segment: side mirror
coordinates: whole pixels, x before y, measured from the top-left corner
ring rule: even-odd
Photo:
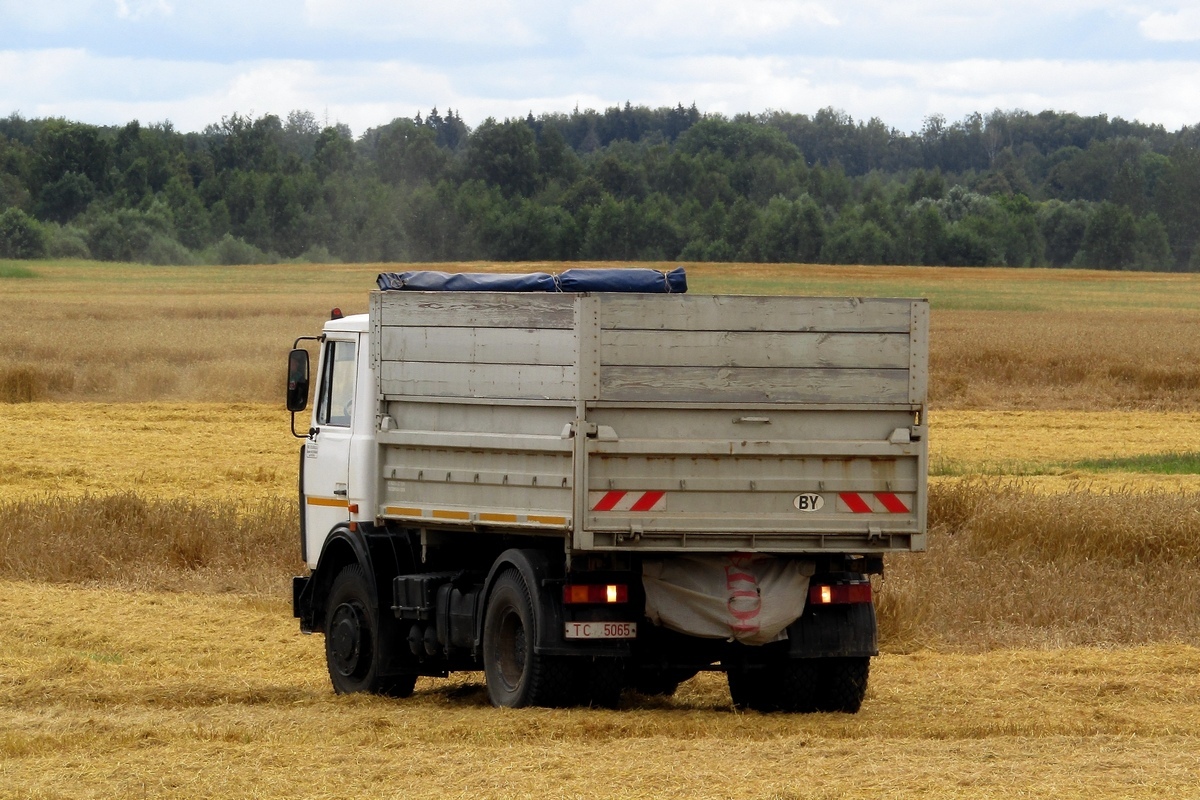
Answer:
[[[307,404],[309,389],[309,355],[306,350],[297,348],[290,351],[288,359],[288,376],[286,406],[289,411],[294,413],[305,410]]]

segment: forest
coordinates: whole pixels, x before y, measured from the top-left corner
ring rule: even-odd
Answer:
[[[653,108],[624,106],[483,122],[471,130],[456,111],[431,110],[353,135],[346,125],[323,123],[308,110],[253,118],[236,113],[197,132],[178,132],[169,122],[102,127],[57,118],[26,119],[16,113],[0,120],[0,258],[53,257],[169,264],[213,263],[605,260],[1053,267],[1200,272],[1200,124],[1171,132],[1162,126],[1062,112],[993,111],[953,121],[930,115],[916,133],[901,133],[876,118],[863,122],[831,107],[811,115],[774,111],[728,117],[682,106]]]

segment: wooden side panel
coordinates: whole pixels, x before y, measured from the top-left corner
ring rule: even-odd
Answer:
[[[661,366],[686,365],[702,367],[784,367],[800,365],[816,368],[908,369],[910,365],[910,336],[906,333],[745,332],[620,330],[601,333],[601,357],[621,366]]]
[[[386,397],[518,400],[574,400],[576,387],[578,342],[574,331],[576,298],[572,295],[485,293],[420,293],[386,292],[373,296],[379,328],[373,332],[379,358],[379,391]]]
[[[387,326],[382,329],[383,350],[389,361],[422,361],[427,362],[565,366],[574,364],[577,349],[572,331],[558,329],[542,330],[538,329],[423,326]]]
[[[912,301],[905,299],[809,298],[769,296],[633,295],[603,295],[602,328],[611,330],[784,331],[909,333]]]
[[[923,402],[924,363],[927,356],[927,334],[917,329],[925,302],[903,299],[671,296],[633,298],[606,294],[601,303],[600,399],[609,401],[715,403],[907,404]]]
[[[380,321],[383,326],[425,326],[448,327],[572,329],[574,322],[574,295],[526,293],[463,293],[378,292],[380,306]]]
[[[575,367],[567,366],[442,363],[383,360],[380,369],[380,390],[387,397],[401,396],[538,400],[570,400],[574,398],[577,380]]]
[[[908,370],[901,369],[735,368],[610,366],[601,369],[601,399],[615,401],[726,403],[801,403],[892,404],[909,402]]]

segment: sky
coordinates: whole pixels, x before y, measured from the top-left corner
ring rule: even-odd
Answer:
[[[1200,2],[1114,2],[1107,0],[993,0],[984,4],[941,0],[554,0],[107,0],[0,0],[0,116],[57,117],[103,125],[170,121],[178,131],[197,131],[234,113],[255,117],[307,109],[322,123],[346,123],[356,135],[400,117],[453,108],[472,128],[488,117],[502,118],[618,105],[687,106],[728,115],[776,110],[808,114],[833,106],[861,122],[875,117],[904,133],[918,131],[931,114],[955,121],[975,112],[1050,109],[1163,124],[1170,130],[1200,123]]]

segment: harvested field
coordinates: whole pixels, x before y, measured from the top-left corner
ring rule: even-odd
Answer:
[[[933,415],[931,445],[934,464],[948,465],[932,485],[930,553],[892,558],[878,592],[883,646],[894,653],[930,648],[958,650],[1200,641],[1200,476],[1090,471],[1074,465],[1081,459],[1166,453],[1180,446],[1200,451],[1200,426],[1195,414],[1138,412],[950,412]],[[299,569],[295,504],[297,445],[287,430],[287,414],[276,407],[245,404],[91,404],[35,403],[8,406],[0,440],[0,577],[79,582],[181,591],[232,591],[287,598],[289,577]]]
[[[332,695],[322,668],[320,638],[298,636],[281,603],[238,596],[130,593],[104,589],[0,582],[0,797],[321,798],[363,797],[522,797],[1009,798],[1017,796],[1066,798],[1191,796],[1200,764],[1200,650],[1186,646],[952,654],[889,655],[877,659],[866,703],[860,715],[765,715],[732,711],[723,680],[710,674],[691,680],[670,701],[627,697],[623,710],[490,709],[478,674],[441,682],[422,680],[411,700]]]
[[[287,601],[298,555],[294,497],[298,448],[281,407],[284,353],[295,336],[316,331],[330,306],[361,312],[379,265],[186,268],[32,262],[23,277],[0,278],[0,302],[23,313],[0,315],[0,596],[0,798],[461,796],[470,797],[1053,797],[1057,798],[1193,796],[1200,764],[1200,467],[1200,276],[1060,271],[689,265],[693,292],[930,296],[933,302],[930,552],[890,559],[877,591],[883,647],[859,715],[764,715],[733,711],[721,676],[701,674],[668,701],[627,694],[621,710],[492,710],[478,674],[420,682],[412,700],[333,696],[323,670],[322,637],[301,637]],[[561,265],[503,265],[507,272]]]
[[[1200,276],[1188,274],[1105,273],[1084,271],[933,268],[831,267],[808,265],[688,265],[691,291],[715,293],[930,297],[932,305],[931,401],[936,408],[1200,410],[1200,339],[1192,334],[1200,317]],[[32,278],[0,278],[0,299],[24,313],[0,315],[0,403],[45,400],[270,402],[281,396],[284,353],[296,336],[314,333],[334,305],[349,313],[363,312],[376,274],[397,265],[299,265],[183,268],[86,263],[34,262]],[[484,271],[561,270],[571,264],[434,264],[432,269]]]
[[[4,423],[0,428],[0,499],[50,495],[107,494],[133,491],[155,498],[205,499],[235,505],[270,498],[291,497],[297,484],[299,442],[289,433],[289,416],[280,405],[196,403],[40,403],[1,405]]]

